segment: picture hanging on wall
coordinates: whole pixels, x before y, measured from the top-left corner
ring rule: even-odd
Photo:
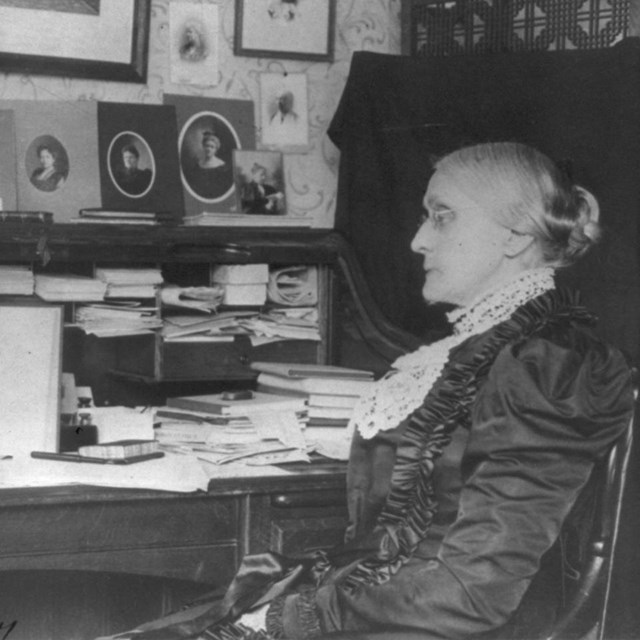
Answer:
[[[3,27],[0,42],[0,71],[27,74],[37,74],[87,78],[112,81],[146,83],[147,65],[151,3],[146,0],[86,0],[82,2],[67,0],[50,1],[34,0],[3,0],[0,4],[0,23]]]
[[[282,153],[273,151],[235,151],[233,156],[236,191],[238,202],[238,208],[243,214],[262,215],[286,215],[285,186]]]
[[[235,56],[266,57],[321,61],[333,61],[336,0],[236,0],[234,50]]]
[[[244,100],[221,99],[165,94],[164,103],[175,108],[178,128],[177,151],[187,217],[207,212],[230,212],[236,210],[236,204],[233,167],[233,151],[240,149],[255,149],[255,133],[254,102]]]
[[[171,106],[159,105],[99,102],[98,107],[98,150],[103,208],[138,211],[161,212],[172,212],[178,221],[183,217],[184,208],[176,148],[177,133],[175,109]]]
[[[97,102],[78,101],[72,102],[50,101],[8,100],[3,102],[3,108],[13,110],[15,126],[17,209],[25,211],[45,211],[53,213],[55,222],[66,222],[77,215],[80,208],[101,206],[100,174],[98,155]]]
[[[261,142],[263,146],[276,148],[286,151],[303,152],[308,150],[309,140],[309,131],[307,100],[307,78],[305,73],[261,73],[260,81]]]
[[[171,2],[170,7],[170,40],[171,82],[178,84],[191,84],[203,86],[216,86],[219,80],[218,63],[219,16],[217,5],[201,3],[183,2]]]

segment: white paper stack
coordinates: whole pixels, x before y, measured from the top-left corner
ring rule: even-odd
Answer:
[[[249,264],[247,265],[221,265],[212,267],[211,278],[214,283],[222,285],[224,289],[223,304],[230,306],[262,306],[267,300],[267,285],[269,278],[269,268],[267,264]]]
[[[320,335],[317,309],[313,307],[290,309],[273,309],[267,313],[241,321],[242,325],[253,334],[252,343],[257,344],[264,340],[308,340],[317,341],[321,339]]]
[[[156,308],[152,307],[124,306],[112,306],[104,304],[102,305],[89,305],[79,308],[76,312],[76,323],[85,333],[95,335],[99,337],[109,337],[146,334],[162,327],[162,320],[159,316]]]
[[[0,265],[0,294],[5,295],[32,295],[34,292],[35,279],[30,267],[23,265]]]
[[[37,274],[35,277],[35,292],[38,296],[47,301],[96,301],[104,299],[106,293],[107,285],[99,279],[81,276],[69,275],[49,275]]]
[[[96,277],[107,284],[106,298],[150,298],[155,297],[157,289],[163,282],[163,278],[160,270],[155,268],[96,268]]]

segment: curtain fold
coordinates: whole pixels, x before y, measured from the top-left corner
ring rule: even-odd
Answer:
[[[428,308],[420,297],[423,275],[419,257],[412,255],[409,246],[419,220],[422,199],[434,158],[466,143],[512,139],[530,144],[569,167],[575,179],[599,197],[606,234],[600,246],[584,262],[561,273],[561,282],[582,289],[584,302],[600,317],[599,333],[638,360],[640,329],[640,277],[638,269],[638,214],[640,210],[640,38],[629,38],[606,50],[508,53],[419,59],[366,52],[355,52],[346,86],[328,134],[341,151],[336,226],[352,242],[376,301],[389,320],[426,339],[438,336],[445,326],[441,308]]]

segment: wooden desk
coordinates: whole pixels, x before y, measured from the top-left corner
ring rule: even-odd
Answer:
[[[0,571],[52,569],[106,571],[186,579],[218,586],[227,584],[244,554],[273,550],[291,554],[329,546],[341,540],[346,524],[345,471],[344,464],[325,462],[319,464],[290,466],[291,475],[262,478],[212,480],[208,492],[190,494],[77,486],[8,489],[0,490],[0,512],[2,516],[0,555]]]

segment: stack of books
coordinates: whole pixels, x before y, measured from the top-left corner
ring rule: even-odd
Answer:
[[[0,210],[0,223],[27,223],[44,224],[48,225],[53,223],[53,213],[45,211],[4,211]]]
[[[159,443],[155,440],[127,439],[91,445],[79,446],[78,451],[79,459],[91,459],[109,461],[139,461],[163,456],[165,454],[159,451]]]
[[[213,226],[232,227],[236,226],[249,227],[304,227],[308,228],[314,226],[314,218],[310,216],[278,215],[264,215],[233,213],[222,213],[204,212],[201,214],[185,217],[184,224],[188,226]]]
[[[159,316],[157,307],[143,307],[135,304],[127,305],[94,304],[80,307],[76,310],[75,325],[86,333],[100,337],[112,337],[138,335],[152,333],[162,328],[162,320]]]
[[[163,277],[159,268],[111,268],[97,267],[96,272],[96,277],[106,284],[106,298],[154,298],[159,287],[163,282]]]
[[[146,225],[175,224],[180,222],[179,218],[174,212],[143,212],[123,210],[110,210],[98,208],[84,208],[79,211],[78,216],[70,220],[69,222],[85,224],[123,224]]]
[[[37,274],[35,277],[35,293],[44,300],[49,301],[94,301],[103,300],[105,296],[107,287],[106,283],[96,278],[72,275],[49,275]]]
[[[354,407],[360,396],[368,390],[373,382],[373,373],[369,371],[329,365],[263,362],[252,362],[250,367],[259,372],[257,380],[258,390],[267,393],[281,394],[286,393],[305,398],[308,408],[308,427],[346,427],[353,412]]]
[[[0,295],[31,295],[34,293],[35,279],[30,267],[26,265],[0,265]]]

